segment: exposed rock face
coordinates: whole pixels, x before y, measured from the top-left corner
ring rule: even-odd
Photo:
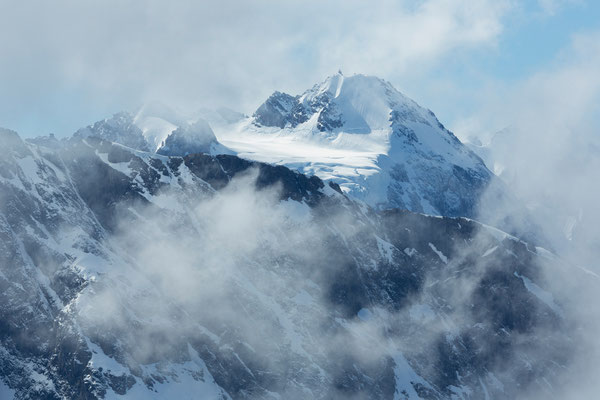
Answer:
[[[300,111],[297,97],[292,96],[281,92],[275,92],[258,108],[254,115],[258,124],[269,126],[274,126],[282,128],[288,123],[294,126],[306,121],[307,119],[303,113],[298,113],[294,111]]]
[[[528,388],[551,395],[553,378],[568,364],[570,326],[557,296],[554,303],[530,290],[533,282],[540,291],[547,287],[541,267],[552,268],[560,262],[512,237],[463,218],[435,218],[396,209],[381,212],[347,198],[337,186],[289,169],[224,155],[191,154],[178,158],[135,151],[105,140],[82,135],[53,149],[24,142],[14,132],[1,130],[0,165],[0,381],[19,399],[98,399],[124,395],[134,398],[171,398],[193,393],[201,398],[255,399],[278,395],[284,398],[406,398],[445,399],[460,395],[465,398],[516,398]]]

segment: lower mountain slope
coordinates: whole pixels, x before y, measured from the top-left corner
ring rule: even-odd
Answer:
[[[94,137],[76,138],[51,148],[24,142],[12,131],[0,130],[0,295],[0,393],[9,393],[20,399],[184,398],[188,396],[211,399],[323,398],[441,399],[520,398],[533,391],[550,397],[572,355],[576,328],[546,276],[548,271],[567,270],[572,277],[584,273],[563,264],[547,252],[494,229],[465,218],[432,217],[400,210],[379,211],[345,196],[339,186],[278,166],[249,161],[230,155],[191,154],[181,157],[143,152]],[[599,282],[588,278],[580,280],[595,288]]]

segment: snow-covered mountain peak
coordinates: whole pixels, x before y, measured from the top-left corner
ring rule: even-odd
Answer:
[[[432,113],[398,91],[388,82],[377,77],[358,74],[346,77],[339,71],[297,97],[276,91],[256,111],[253,116],[255,125],[268,127],[293,128],[299,127],[304,131],[309,130],[316,134],[326,132],[325,136],[336,138],[331,133],[341,132],[367,134],[378,130],[389,129],[393,119],[399,116],[407,120],[418,121],[431,125],[440,125]]]
[[[134,117],[130,114],[126,112],[120,112],[115,114],[111,117],[97,122],[84,128],[78,130],[74,135],[75,137],[84,138],[92,136],[124,145],[131,148],[144,151],[149,151],[150,149],[142,131],[134,122]]]
[[[479,158],[465,147],[457,138],[442,125],[431,111],[421,106],[394,88],[389,82],[373,76],[359,75],[345,76],[338,72],[297,97],[277,91],[257,109],[253,116],[230,126],[215,128],[215,133],[219,141],[243,157],[285,165],[338,183],[344,191],[376,207],[397,207],[430,214],[472,216],[478,192],[486,186],[492,175]]]
[[[330,76],[320,83],[315,85],[309,90],[308,90],[301,95],[298,102],[305,103],[309,103],[317,97],[321,95],[326,94],[331,96],[335,98],[339,96],[342,87],[344,82],[344,77],[340,70],[334,75]]]
[[[207,121],[200,119],[191,124],[185,123],[171,132],[166,138],[156,152],[163,155],[171,155],[184,156],[190,154],[202,153],[215,154],[226,154],[231,152],[218,143],[214,133]]]
[[[230,112],[225,115],[217,111],[209,113],[217,123],[210,125],[205,121],[189,115],[185,117],[162,105],[152,104],[143,108],[135,117],[123,112],[78,131],[75,136],[95,136],[139,150],[174,156],[198,153],[221,154],[234,152],[244,158],[287,166],[338,184],[347,193],[377,208],[400,208],[428,214],[473,217],[478,195],[493,178],[484,163],[439,122],[433,113],[402,94],[387,81],[373,76],[359,75],[345,76],[339,72],[296,97],[276,90],[256,111],[252,117]]]

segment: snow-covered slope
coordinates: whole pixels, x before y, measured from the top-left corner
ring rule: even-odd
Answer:
[[[385,81],[371,76],[357,75],[345,77],[340,72],[298,96],[276,92],[257,109],[253,116],[232,124],[215,128],[218,140],[245,158],[284,165],[338,183],[345,192],[374,206],[382,208],[395,207],[436,215],[473,216],[478,195],[490,182],[492,175],[480,159],[468,149],[438,121],[434,114],[403,95]]]
[[[380,213],[343,195],[337,186],[283,167],[251,162],[234,156],[198,154],[171,158],[133,149],[93,137],[77,138],[61,142],[43,139],[52,147],[24,142],[12,131],[0,130],[0,393],[21,399],[104,398],[197,398],[218,399],[319,398],[446,399],[515,398],[527,388],[550,396],[556,377],[568,364],[572,342],[563,298],[553,292],[542,271],[554,268],[565,269],[573,278],[577,274],[544,251],[468,219],[431,217],[393,209]],[[598,281],[586,276],[585,285]]]

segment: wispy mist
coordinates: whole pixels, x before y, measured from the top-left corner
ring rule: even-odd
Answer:
[[[597,31],[574,36],[568,48],[547,69],[512,87],[498,88],[503,100],[496,96],[487,97],[493,101],[484,107],[485,112],[479,122],[489,124],[509,121],[510,125],[493,135],[485,136],[482,124],[478,134],[473,133],[486,147],[483,152],[489,167],[501,177],[516,196],[516,200],[527,207],[527,218],[515,221],[517,231],[527,229],[527,224],[535,224],[546,245],[561,258],[564,267],[540,268],[550,289],[565,305],[567,319],[575,329],[573,339],[578,352],[574,357],[575,362],[566,369],[560,385],[559,398],[582,399],[595,397],[599,388],[592,377],[600,374],[597,341],[600,317],[597,283],[600,269],[600,244],[597,233],[600,220],[597,198],[600,194],[596,182],[600,182],[600,145],[598,131],[600,112],[600,80],[597,72],[600,67]],[[481,207],[484,213],[494,210],[499,221],[514,214],[515,204],[498,204],[492,196],[485,196]],[[538,393],[528,395],[534,398],[545,398]]]

